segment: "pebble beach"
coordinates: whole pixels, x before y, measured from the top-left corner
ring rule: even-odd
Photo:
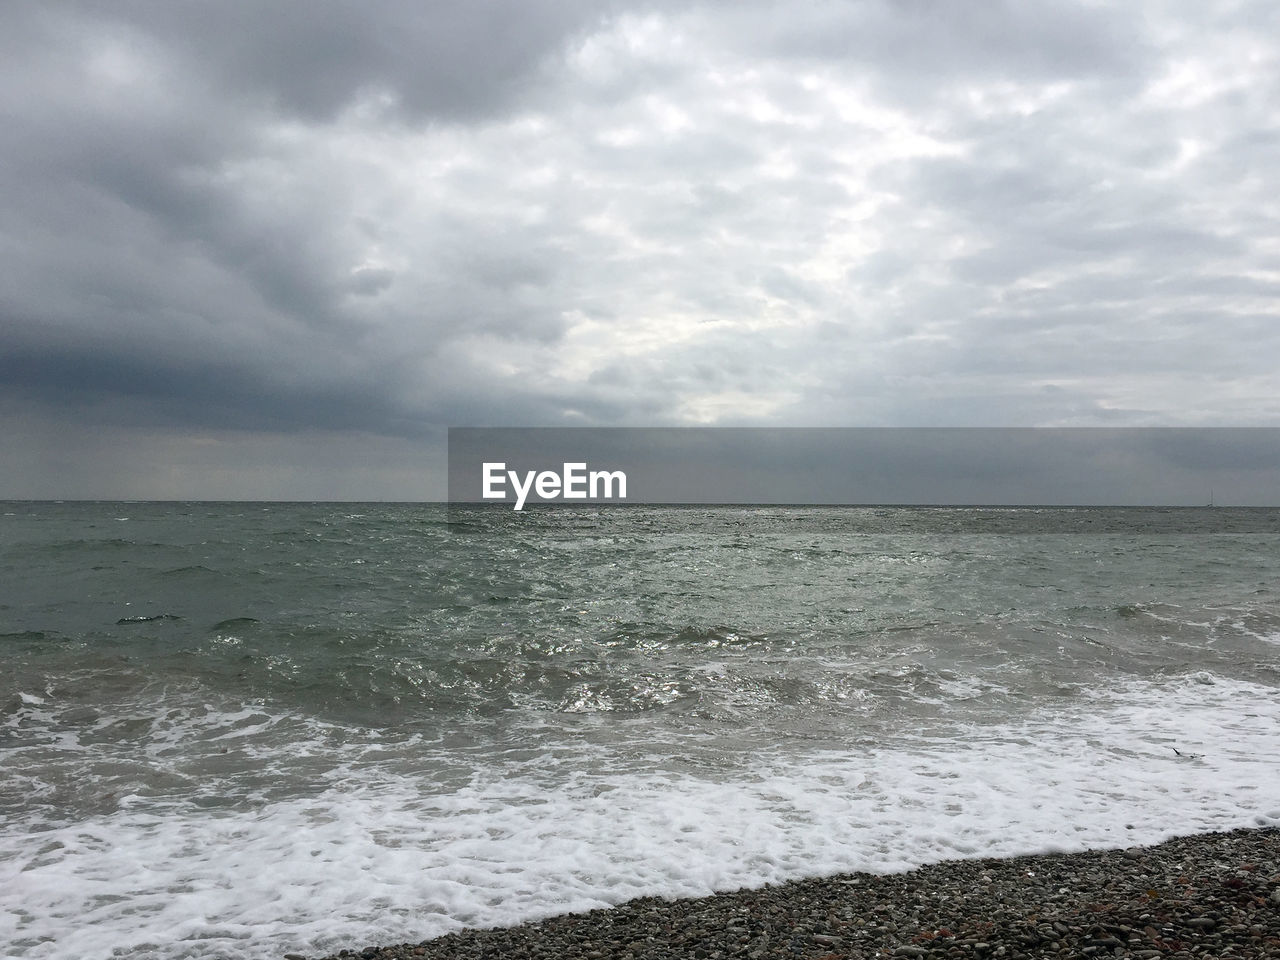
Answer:
[[[1038,957],[1243,958],[1280,957],[1280,830],[1270,828],[1180,837],[1151,847],[942,862],[895,875],[848,874],[680,900],[645,897],[615,907],[498,929],[466,930],[416,944],[352,947],[325,960],[517,960],[521,958],[581,958],[585,960],[665,960],[669,958],[771,960],[775,958],[829,960],[881,957],[997,957],[1013,959]]]

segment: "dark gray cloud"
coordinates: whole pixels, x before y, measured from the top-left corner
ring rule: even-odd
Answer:
[[[571,37],[598,22],[611,8],[591,0],[472,0],[466,3],[413,4],[392,0],[372,0],[358,4],[326,0],[282,0],[268,5],[242,0],[208,4],[168,4],[142,0],[127,0],[107,6],[90,2],[67,5],[47,14],[65,31],[80,34],[117,34],[136,45],[155,45],[202,84],[244,105],[311,122],[328,122],[360,99],[385,97],[409,120],[428,118],[463,120],[509,110],[547,58],[558,52]]]
[[[16,452],[0,474],[0,492],[89,495],[95,474],[157,496],[210,487],[181,464],[197,463],[232,495],[299,484],[314,495],[359,496],[362,483],[387,491],[450,424],[1271,424],[1280,419],[1277,244],[1271,171],[1280,163],[1280,13],[1261,1],[1214,5],[888,2],[630,2],[288,3],[9,5],[0,19],[0,421]],[[304,469],[327,461],[305,451],[319,444],[385,460],[387,472],[328,469],[330,488]]]

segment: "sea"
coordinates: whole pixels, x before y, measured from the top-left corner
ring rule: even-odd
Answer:
[[[1280,824],[1280,510],[1242,509],[697,506],[451,507],[440,504],[0,502],[0,956],[11,958],[267,958],[429,938],[465,927],[502,925],[649,896],[687,896],[849,871],[892,872],[943,859],[1126,847],[1191,833]]]

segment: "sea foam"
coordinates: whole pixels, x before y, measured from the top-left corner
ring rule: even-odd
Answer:
[[[260,803],[248,809],[204,809],[166,799],[126,798],[114,811],[53,828],[11,821],[0,836],[0,951],[9,958],[254,958],[291,951],[318,953],[366,943],[424,939],[466,926],[497,925],[618,903],[642,894],[689,895],[845,871],[895,871],[942,859],[1152,843],[1174,835],[1280,822],[1280,717],[1271,688],[1202,674],[1177,680],[1133,682],[1063,702],[1015,723],[958,729],[952,737],[898,742],[892,747],[746,758],[735,776],[632,770],[606,763],[535,765],[481,759],[468,785],[443,792],[413,772],[392,773],[386,765],[345,770],[307,796]]]

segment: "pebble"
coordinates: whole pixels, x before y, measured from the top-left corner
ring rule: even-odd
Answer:
[[[1125,957],[1141,960],[1217,957],[1244,960],[1280,959],[1280,829],[1267,828],[1178,838],[1150,848],[946,862],[895,875],[861,874],[799,881],[681,901],[648,896],[613,908],[499,929],[462,931],[421,943],[347,949],[330,957],[369,960],[684,960],[858,960],[875,957],[978,957],[982,958]],[[304,960],[297,953],[285,955],[285,960]]]

